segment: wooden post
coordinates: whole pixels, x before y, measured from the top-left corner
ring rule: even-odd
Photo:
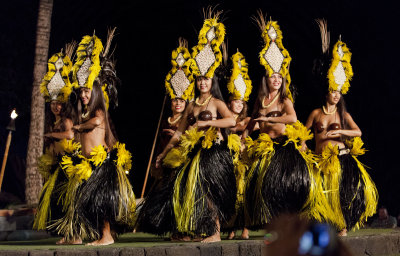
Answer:
[[[163,114],[167,96],[165,94],[164,98],[160,115],[158,123],[157,128],[153,142],[152,148],[151,152],[150,157],[147,168],[144,182],[141,194],[141,198],[145,197],[144,196],[146,186],[149,173],[154,153],[155,147],[157,140],[158,135],[160,126],[162,119]]]
[[[9,131],[8,138],[7,136],[6,146],[3,159],[0,175],[0,193],[1,191],[2,185],[5,169],[6,164],[8,156],[8,153],[11,141],[12,135],[12,131]]]

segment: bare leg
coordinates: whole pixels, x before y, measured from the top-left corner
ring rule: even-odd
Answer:
[[[69,241],[65,241],[67,240],[64,238],[62,238],[55,243],[58,245],[75,245],[82,244],[82,240],[79,236],[78,238],[75,238]]]
[[[345,228],[341,230],[338,234],[338,236],[347,236],[347,229]]]
[[[220,232],[220,223],[218,217],[216,217],[216,220],[217,230],[213,235],[206,238],[201,241],[203,243],[209,243],[221,241]]]
[[[243,228],[241,236],[241,239],[249,239],[249,230],[247,228]]]
[[[235,231],[231,231],[229,234],[228,239],[231,240],[235,237]]]
[[[104,227],[102,233],[102,237],[98,240],[95,241],[91,243],[86,244],[86,245],[93,246],[109,245],[114,243],[114,240],[112,236],[109,222],[105,221],[104,223]]]

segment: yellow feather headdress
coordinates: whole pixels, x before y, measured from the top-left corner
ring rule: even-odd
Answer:
[[[233,65],[232,72],[230,79],[227,85],[229,93],[233,96],[230,98],[234,100],[238,99],[248,101],[250,94],[252,90],[252,83],[248,75],[248,65],[243,55],[239,51],[231,57]]]
[[[289,99],[293,101],[293,98],[290,89],[291,78],[289,72],[289,67],[291,60],[289,53],[284,47],[282,43],[282,32],[277,22],[273,21],[266,22],[266,17],[259,9],[258,13],[258,17],[253,17],[262,32],[262,37],[264,41],[265,45],[259,54],[260,62],[265,68],[268,76],[270,76],[274,73],[278,73],[282,75],[283,79],[286,79],[286,93]]]
[[[64,54],[65,53],[61,52],[53,55],[48,61],[48,71],[45,75],[40,86],[40,90],[46,101],[49,102],[55,100],[65,103],[68,99],[69,96],[72,91],[72,87],[69,78],[69,74],[72,68],[72,64],[69,56]]]
[[[96,79],[99,74],[101,69],[100,60],[100,54],[103,49],[103,45],[100,39],[96,35],[91,36],[85,35],[79,44],[76,53],[77,58],[72,70],[73,87],[77,88],[84,87],[92,89],[94,80]]]
[[[179,42],[179,47],[172,52],[172,57],[171,61],[172,65],[172,68],[167,75],[165,80],[165,84],[166,90],[172,99],[177,98],[181,98],[185,100],[192,101],[194,97],[194,80],[190,68],[192,61],[190,54],[187,48],[188,44],[186,40],[180,37]]]
[[[219,22],[219,18],[222,12],[214,12],[213,8],[209,7],[205,12],[205,20],[202,28],[200,31],[198,38],[198,45],[192,48],[192,56],[193,60],[192,65],[193,74],[197,76],[204,76],[210,78],[212,78],[216,69],[218,68],[222,61],[222,54],[220,48],[220,46],[224,40],[225,36],[225,27],[223,23]]]
[[[346,94],[348,92],[350,85],[349,81],[353,78],[353,72],[352,67],[350,63],[351,57],[351,53],[345,44],[340,40],[334,45],[333,52],[333,56],[332,60],[331,65],[328,71],[329,89],[330,92],[335,91],[339,91],[343,94]]]

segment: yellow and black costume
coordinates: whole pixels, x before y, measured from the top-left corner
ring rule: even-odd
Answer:
[[[250,168],[246,185],[245,201],[246,217],[250,228],[255,229],[261,228],[273,218],[285,213],[301,214],[306,217],[322,221],[324,215],[328,214],[327,204],[325,203],[320,179],[314,168],[316,162],[312,154],[301,150],[300,141],[306,141],[313,137],[303,124],[298,121],[293,124],[287,124],[283,135],[273,139],[266,133],[261,133],[255,141],[247,137],[248,156]],[[281,74],[283,79],[287,97],[293,101],[289,86],[290,82],[289,66],[291,59],[289,53],[282,45],[282,33],[276,21],[266,22],[265,18],[259,12],[259,23],[265,45],[260,54],[260,63],[265,66],[268,76],[277,73]],[[265,116],[282,116],[281,111],[273,111]]]
[[[313,136],[307,128],[298,121],[292,125],[286,125],[285,135],[272,140],[269,135],[265,133],[261,133],[257,139],[253,141],[250,137],[246,138],[248,157],[251,163],[246,186],[245,202],[246,208],[246,216],[247,220],[250,224],[250,228],[257,229],[269,222],[274,218],[284,213],[290,213],[299,214],[305,217],[321,221],[328,217],[332,219],[332,214],[327,206],[322,190],[321,181],[318,170],[315,168],[316,162],[315,156],[308,151],[302,151],[300,142],[310,140]]]
[[[230,95],[229,100],[242,100],[246,102],[248,101],[252,90],[252,83],[249,77],[248,72],[248,65],[242,53],[238,52],[231,56],[232,66],[231,75],[227,85],[228,90]],[[246,179],[246,174],[248,167],[245,163],[245,161],[240,158],[234,160],[234,170],[236,178],[237,193],[236,196],[236,213],[233,218],[229,222],[227,226],[223,229],[230,230],[242,229],[246,227],[244,211],[244,199]]]
[[[65,190],[65,199],[66,213],[65,217],[56,223],[57,231],[67,239],[80,238],[93,240],[101,237],[105,221],[109,222],[111,229],[121,234],[128,227],[133,227],[135,208],[135,197],[128,179],[126,175],[131,168],[131,153],[125,149],[125,144],[117,142],[108,153],[105,148],[100,145],[94,148],[91,153],[91,158],[87,158],[81,155],[73,156],[75,157],[64,156],[61,163],[62,168],[66,173],[69,179],[68,183]]]
[[[374,183],[362,163],[358,160],[358,156],[363,155],[366,151],[363,147],[363,143],[360,137],[355,137],[350,139],[346,139],[340,138],[345,147],[339,149],[339,145],[334,146],[330,143],[324,147],[318,161],[319,167],[323,175],[323,184],[326,197],[335,217],[332,221],[338,230],[347,229],[356,229],[363,226],[367,219],[375,214],[378,198],[378,192]],[[349,81],[352,79],[353,73],[352,67],[350,63],[351,57],[351,53],[345,43],[340,40],[333,47],[333,57],[329,70],[325,71],[321,69],[323,74],[328,78],[329,92],[338,91],[343,95],[348,92],[350,85]],[[320,24],[321,35],[326,34],[322,32],[327,30],[325,21]],[[316,132],[320,131],[317,123],[314,127]],[[339,124],[335,128],[332,123],[328,128],[332,126],[335,129],[341,129]],[[328,42],[325,49],[329,49],[329,40],[324,40]],[[326,56],[327,50],[323,51]]]
[[[163,168],[163,176],[145,198],[142,204],[138,205],[139,212],[137,222],[137,229],[144,232],[160,235],[163,235],[169,232],[175,233],[176,229],[175,219],[173,213],[172,202],[174,182],[176,173],[172,170],[168,168]],[[172,59],[171,57],[172,68],[166,77],[165,82],[166,91],[171,99],[180,98],[186,101],[192,101],[194,97],[194,79],[190,67],[192,60],[188,49],[187,40],[180,39],[178,48],[172,51]],[[161,135],[160,140],[161,152],[168,143],[172,136],[168,135]],[[164,123],[164,128],[177,130],[175,126],[172,127]]]
[[[173,190],[172,203],[176,226],[176,231],[187,234],[202,236],[211,236],[217,231],[216,218],[220,221],[221,225],[226,224],[231,218],[235,211],[236,191],[233,160],[232,157],[237,160],[240,149],[240,138],[236,135],[229,135],[227,141],[219,141],[218,132],[216,128],[212,127],[205,131],[194,128],[186,131],[181,137],[179,146],[170,150],[164,160],[164,166],[176,170],[176,176],[173,185]]]
[[[53,138],[48,138],[45,153],[39,158],[39,171],[45,181],[39,200],[37,211],[34,222],[33,228],[39,230],[46,229],[54,232],[49,226],[57,220],[63,217],[65,213],[62,209],[62,200],[60,187],[68,181],[67,177],[60,166],[61,158],[65,155],[77,154],[79,150],[79,144],[75,143],[71,140],[57,140]],[[57,101],[64,104],[68,101],[69,96],[72,91],[72,87],[69,79],[69,75],[72,65],[70,58],[73,48],[73,44],[68,44],[66,50],[67,54],[61,52],[53,55],[48,62],[48,72],[46,73],[40,86],[40,90],[44,97],[46,102]],[[62,132],[64,128],[61,122],[60,127],[62,128],[52,131],[57,132]]]
[[[132,166],[131,153],[125,149],[125,144],[117,142],[109,148],[99,144],[90,151],[90,158],[80,155],[72,157],[64,156],[61,163],[62,168],[67,174],[69,180],[63,190],[65,194],[64,204],[65,216],[53,225],[67,241],[78,238],[94,240],[101,238],[105,222],[109,222],[111,230],[121,234],[127,228],[133,226],[135,209],[135,197],[127,175]],[[115,29],[109,32],[106,48],[104,50],[101,41],[95,36],[84,36],[77,49],[77,59],[73,68],[73,86],[78,87],[84,87],[92,89],[95,80],[101,85],[107,109],[110,103],[115,103],[117,78],[113,63],[109,59],[108,52]]]

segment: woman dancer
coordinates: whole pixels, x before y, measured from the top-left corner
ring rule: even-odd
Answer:
[[[326,94],[325,101],[322,107],[312,111],[306,123],[306,127],[314,129],[316,147],[315,152],[320,156],[319,165],[324,177],[324,187],[328,201],[336,217],[333,222],[340,231],[339,235],[346,236],[348,229],[359,228],[371,216],[376,212],[378,194],[374,184],[364,167],[356,157],[365,153],[361,139],[361,131],[350,115],[346,110],[343,94],[347,93],[353,73],[350,62],[351,54],[345,43],[339,40],[335,45],[333,49],[333,60],[328,72],[329,84],[329,92]],[[329,38],[325,48],[325,55],[329,47]],[[323,28],[320,26],[322,35]]]
[[[319,209],[317,202],[318,196],[323,198],[322,187],[318,187],[313,177],[313,163],[307,153],[300,151],[301,145],[298,143],[302,140],[307,140],[312,137],[302,124],[298,122],[293,106],[291,93],[289,89],[290,77],[288,69],[291,59],[287,51],[282,44],[282,34],[277,23],[273,21],[267,22],[260,11],[258,22],[266,45],[260,53],[260,61],[267,70],[267,75],[263,77],[254,111],[259,116],[249,124],[250,129],[255,126],[256,121],[260,129],[260,135],[254,142],[249,139],[247,144],[249,157],[252,161],[246,186],[245,201],[247,218],[252,224],[252,228],[259,228],[283,213],[294,213],[321,220],[320,212],[326,209]],[[279,54],[285,58],[274,58]],[[250,131],[245,130],[244,138]]]
[[[236,121],[236,126],[231,128],[230,127],[230,132],[240,136],[247,126],[247,125],[251,118],[247,116],[247,102],[252,89],[251,81],[248,75],[248,65],[245,60],[243,55],[239,52],[238,52],[231,57],[233,66],[230,79],[227,86],[230,94],[228,106]],[[236,209],[236,213],[235,215],[228,225],[227,230],[238,229],[242,229],[241,239],[249,239],[249,233],[247,228],[245,228],[244,207],[243,202],[245,183],[246,183],[245,178],[247,166],[239,159],[235,163],[235,171],[237,190]],[[234,230],[229,233],[228,239],[232,239],[236,236]]]
[[[70,239],[78,235],[85,239],[96,240],[88,245],[106,245],[114,243],[114,234],[123,232],[125,227],[133,225],[133,221],[135,206],[135,198],[130,184],[126,175],[131,167],[131,154],[125,149],[125,145],[116,141],[109,124],[108,109],[109,103],[115,103],[117,79],[113,63],[109,60],[108,52],[115,29],[109,32],[106,49],[104,51],[100,40],[95,36],[85,36],[79,44],[77,52],[77,59],[73,68],[73,76],[74,86],[79,87],[80,97],[78,104],[78,124],[74,125],[73,129],[80,134],[80,141],[82,145],[82,156],[75,160],[63,158],[63,167],[69,174],[71,170],[76,170],[75,174],[71,174],[68,195],[69,200],[73,201],[66,217],[59,223],[58,230]]]
[[[41,91],[46,101],[50,103],[46,109],[45,138],[45,147],[46,151],[39,161],[39,171],[45,181],[40,197],[39,203],[33,226],[34,229],[47,229],[54,233],[55,230],[49,226],[59,219],[63,217],[65,213],[62,206],[63,198],[59,188],[67,183],[68,179],[64,172],[60,167],[60,163],[63,155],[71,155],[78,152],[79,144],[73,142],[74,134],[72,130],[73,125],[68,105],[68,101],[72,88],[69,78],[69,73],[72,66],[70,59],[71,54],[74,50],[74,43],[66,45],[66,55],[62,52],[55,54],[49,59],[48,64],[49,69],[43,80],[41,87]],[[80,244],[82,240],[78,239],[69,242],[73,244]],[[65,243],[65,239],[61,239],[57,244]]]
[[[179,39],[179,47],[172,52],[172,69],[167,75],[165,81],[166,90],[171,99],[171,104],[172,116],[163,122],[159,145],[159,153],[161,153],[168,144],[170,140],[181,123],[183,119],[183,115],[187,102],[193,100],[194,94],[194,80],[189,68],[192,60],[189,52],[187,48],[187,41],[183,39]],[[172,206],[173,186],[176,173],[166,168],[163,171],[161,179],[148,194],[142,204],[137,207],[140,208],[139,215],[137,220],[138,230],[159,235],[164,235],[169,232],[172,233],[171,240],[190,240],[189,237],[183,236],[176,231],[176,226]]]
[[[176,223],[177,231],[199,237],[206,237],[201,242],[213,242],[220,241],[220,227],[230,220],[235,210],[235,201],[236,189],[232,158],[228,149],[239,151],[240,141],[225,141],[220,129],[235,126],[235,121],[231,113],[223,101],[220,92],[217,77],[213,73],[220,64],[223,57],[219,48],[224,39],[225,33],[224,25],[217,21],[221,13],[213,14],[211,8],[200,32],[198,45],[193,48],[193,71],[196,76],[197,97],[195,102],[190,103],[185,111],[181,124],[165,149],[157,158],[157,164],[161,164],[162,159],[165,167],[176,168],[177,173],[175,181],[172,202]],[[180,142],[179,147],[173,148]]]

